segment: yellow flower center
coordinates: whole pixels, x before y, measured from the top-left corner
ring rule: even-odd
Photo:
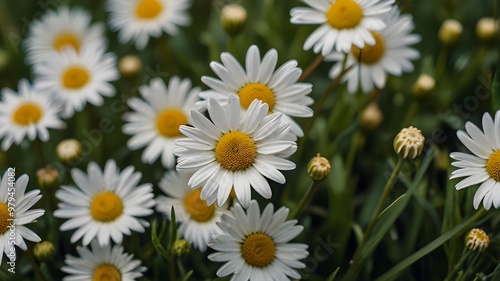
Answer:
[[[58,51],[61,51],[63,47],[70,47],[74,48],[74,50],[78,51],[80,47],[80,45],[79,38],[73,34],[69,33],[62,33],[55,38],[53,42],[53,48]]]
[[[361,49],[352,44],[351,50],[354,58],[361,62],[365,64],[372,64],[376,63],[383,57],[385,49],[384,42],[380,35],[376,32],[371,32],[375,40],[375,44],[372,46],[365,44],[365,47]]]
[[[256,157],[256,147],[252,139],[247,134],[236,131],[234,132],[229,132],[222,136],[217,143],[215,149],[216,160],[220,163],[223,168],[230,171],[239,171],[244,170],[251,166],[254,162]]]
[[[329,8],[326,13],[326,17],[329,23],[333,28],[338,29],[347,29],[356,27],[361,21],[363,17],[363,11],[361,7],[358,3],[353,0],[337,0],[331,4]]]
[[[62,77],[62,83],[64,87],[64,88],[73,90],[75,89],[79,89],[85,86],[88,82],[90,78],[90,74],[87,69],[84,68],[80,66],[71,66],[64,71]]]
[[[3,203],[0,203],[0,235],[3,235],[8,229],[8,225],[9,227],[10,223],[9,219],[13,219],[13,218],[8,210],[8,208],[7,204]]]
[[[190,216],[191,219],[198,222],[205,222],[210,220],[213,218],[215,211],[215,203],[210,206],[207,205],[207,201],[200,199],[201,187],[190,192],[184,199],[184,206],[186,211]]]
[[[242,255],[246,263],[252,266],[261,268],[270,265],[273,261],[275,257],[275,245],[272,239],[267,235],[263,233],[253,233],[245,238],[242,245],[241,250]]]
[[[275,99],[273,91],[267,86],[263,84],[259,83],[249,83],[243,87],[239,90],[238,94],[240,101],[241,106],[246,110],[254,100],[257,99],[261,100],[263,103],[267,103],[270,111],[271,111],[275,103]]]
[[[498,182],[500,181],[500,150],[497,150],[491,154],[486,164],[486,170],[490,176],[492,178]]]
[[[109,222],[113,221],[122,215],[123,209],[123,205],[121,199],[115,194],[111,192],[106,191],[95,195],[92,201],[90,211],[92,216],[96,221],[105,222]]]
[[[157,129],[159,134],[166,137],[174,137],[182,135],[179,129],[180,126],[188,123],[187,118],[183,112],[177,109],[166,109],[159,114],[156,121]]]
[[[14,112],[12,116],[12,119],[15,124],[23,126],[27,126],[31,124],[36,123],[42,118],[43,113],[42,108],[36,104],[28,102],[23,104],[17,108]]]
[[[120,271],[114,265],[103,263],[98,266],[95,270],[93,276],[93,281],[118,281],[122,280]]]
[[[140,19],[153,19],[157,17],[160,14],[164,7],[160,1],[156,0],[143,0],[137,5],[136,10],[136,16]]]

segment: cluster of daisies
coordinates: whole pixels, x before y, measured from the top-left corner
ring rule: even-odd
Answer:
[[[304,229],[294,220],[287,220],[289,210],[283,206],[275,211],[271,202],[261,211],[257,201],[252,200],[252,190],[267,200],[273,196],[269,180],[283,185],[286,179],[282,172],[295,169],[295,164],[288,159],[297,149],[296,140],[305,134],[295,118],[312,118],[312,84],[299,81],[302,71],[295,60],[290,60],[278,67],[278,52],[272,48],[262,56],[259,48],[253,44],[247,50],[244,67],[231,53],[221,53],[219,62],[211,62],[210,66],[217,77],[204,76],[200,79],[209,89],[194,87],[190,79],[172,76],[167,83],[157,77],[139,88],[140,96],[130,98],[127,103],[131,110],[123,116],[122,132],[129,137],[127,145],[130,150],[142,150],[142,162],[153,165],[158,159],[167,171],[158,186],[165,194],[155,197],[152,184],[140,184],[142,174],[130,165],[121,171],[112,159],[102,169],[92,161],[85,172],[77,168],[70,171],[75,186],[62,186],[56,193],[59,204],[54,216],[65,220],[60,231],[74,231],[69,242],[83,244],[76,249],[80,257],[68,256],[62,270],[68,274],[67,280],[100,280],[104,278],[131,280],[141,277],[146,268],[123,249],[123,237],[134,232],[143,233],[150,224],[144,219],[156,210],[169,218],[173,206],[176,213],[179,235],[203,253],[209,247],[215,251],[207,259],[225,263],[216,273],[221,277],[233,275],[233,280],[284,280],[301,277],[297,270],[306,266],[301,260],[308,256],[307,245],[290,243]],[[17,92],[7,88],[2,90],[0,105],[0,133],[2,151],[8,150],[13,143],[20,144],[23,139],[48,141],[48,129],[62,129],[65,125],[63,119],[71,118],[89,104],[102,107],[105,97],[115,96],[113,81],[119,79],[115,55],[108,51],[103,25],[92,23],[87,11],[62,7],[32,23],[26,43],[27,63],[33,66],[34,84],[21,79]],[[408,46],[420,42],[420,36],[409,33],[414,29],[411,16],[401,15],[393,0],[303,0],[309,7],[296,7],[291,10],[291,22],[297,24],[322,24],[304,43],[304,49],[320,53],[326,61],[336,61],[329,74],[332,79],[340,77],[347,82],[349,92],[368,92],[385,86],[388,74],[400,75],[413,69],[411,61],[419,57],[419,53]],[[134,40],[137,49],[143,50],[151,37],[160,37],[164,32],[174,36],[180,26],[190,24],[187,10],[190,0],[109,0],[106,6],[109,13],[109,25],[123,44]],[[496,113],[495,122],[487,113],[483,119],[484,134],[472,124],[465,125],[469,135],[459,131],[458,137],[476,156],[456,152],[451,155],[458,169],[452,177],[469,177],[456,186],[460,188],[483,182],[474,199],[475,208],[484,199],[484,207],[500,206],[495,187],[500,179],[500,113]],[[24,226],[44,214],[43,210],[29,210],[41,197],[39,189],[24,193],[29,178],[23,175],[16,182],[16,200],[21,206],[15,215],[18,220],[17,245],[26,250],[24,239],[37,242],[41,238]],[[6,204],[8,182],[5,174],[0,185],[0,242],[6,254],[9,212]]]

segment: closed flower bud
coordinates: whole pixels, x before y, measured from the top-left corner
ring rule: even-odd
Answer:
[[[121,76],[125,78],[134,78],[138,76],[141,72],[142,68],[142,63],[140,59],[137,56],[133,55],[128,55],[121,58],[118,66]]]
[[[58,183],[59,178],[59,174],[58,171],[51,167],[44,167],[46,168],[39,169],[36,174],[37,176],[38,183],[41,188],[50,188],[55,187]]]
[[[478,39],[484,42],[489,42],[496,39],[498,35],[498,23],[494,18],[490,18],[484,17],[486,18],[482,18],[477,22],[476,29],[476,35]]]
[[[465,244],[470,250],[474,251],[478,250],[480,251],[484,251],[489,245],[490,241],[488,236],[482,229],[476,228],[472,228],[474,229],[470,230],[465,239]]]
[[[183,239],[179,239],[175,241],[174,242],[172,249],[172,252],[177,256],[181,256],[185,255],[189,252],[190,248],[190,246],[189,242]]]
[[[362,129],[370,131],[375,129],[379,127],[383,120],[384,116],[377,103],[373,102],[372,102],[364,109],[360,116],[360,125]]]
[[[434,90],[435,85],[435,81],[433,77],[429,75],[425,74],[421,74],[413,86],[412,89],[413,94],[417,97],[424,97]]]
[[[54,255],[55,249],[54,245],[51,242],[47,241],[43,241],[38,243],[34,246],[33,253],[36,259],[40,261],[46,261],[52,257]]]
[[[229,4],[224,6],[221,12],[221,24],[224,30],[231,36],[235,36],[241,32],[245,25],[247,20],[247,13],[246,9],[242,6],[238,4]]]
[[[81,143],[74,139],[68,139],[61,142],[57,145],[56,152],[58,157],[61,161],[65,163],[69,163],[77,161],[81,156],[82,152],[82,148]]]
[[[410,127],[402,129],[394,139],[393,146],[395,151],[400,157],[404,159],[408,158],[413,159],[421,154],[424,146],[425,139],[420,130],[414,127],[410,126]]]
[[[448,19],[444,21],[439,30],[439,38],[442,43],[446,45],[452,45],[456,44],[459,40],[461,36],[463,28],[460,22],[456,20],[452,19]]]
[[[319,152],[317,155],[312,158],[308,165],[308,166],[307,170],[311,178],[316,181],[320,181],[327,177],[329,175],[331,168],[330,162],[325,158],[320,156]]]

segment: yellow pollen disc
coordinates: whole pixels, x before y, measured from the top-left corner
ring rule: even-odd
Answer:
[[[251,83],[246,85],[239,90],[238,94],[240,101],[241,106],[246,110],[254,100],[257,99],[261,100],[264,103],[268,104],[269,111],[271,111],[275,103],[275,99],[273,91],[267,86],[263,84],[259,83]]]
[[[80,66],[71,66],[64,71],[62,75],[62,83],[64,87],[65,88],[74,90],[75,89],[79,89],[85,86],[88,82],[90,78],[90,74],[89,74],[88,70]]]
[[[229,132],[222,136],[216,144],[215,151],[216,160],[220,163],[223,168],[230,171],[239,171],[244,170],[251,166],[254,162],[256,157],[256,147],[252,139],[247,134],[236,131],[234,132]]]
[[[207,201],[200,199],[201,187],[190,192],[184,199],[184,206],[186,211],[190,216],[191,219],[198,222],[205,222],[210,220],[213,218],[215,211],[215,203],[210,206],[207,205]]]
[[[326,13],[326,17],[329,23],[333,28],[338,29],[348,29],[356,27],[361,21],[363,17],[363,11],[360,5],[353,0],[337,0],[331,4],[329,8]]]
[[[36,124],[42,118],[43,112],[41,108],[37,104],[31,103],[28,102],[23,104],[17,108],[14,112],[12,116],[12,119],[15,124],[23,126],[27,126],[31,124]]]
[[[157,0],[143,0],[137,5],[136,10],[136,16],[141,19],[153,19],[155,18],[160,14],[163,9],[163,5]]]
[[[267,266],[271,264],[275,257],[275,245],[272,239],[268,235],[261,233],[253,233],[245,238],[242,245],[241,250],[242,255],[246,263],[252,266],[262,268]]]
[[[375,40],[375,44],[372,46],[365,44],[365,47],[361,49],[352,44],[351,50],[353,55],[356,60],[360,61],[365,64],[373,64],[378,62],[382,58],[384,54],[385,48],[383,40],[379,34],[375,32],[371,32]]]
[[[490,176],[492,178],[498,182],[500,181],[500,150],[497,150],[491,154],[486,164],[486,170]]]
[[[177,109],[167,109],[159,114],[156,120],[156,124],[158,133],[166,137],[174,137],[182,135],[179,129],[180,126],[188,123],[186,115],[181,111]]]
[[[8,212],[8,208],[7,204],[3,203],[0,203],[0,235],[3,235],[8,229],[7,227],[12,223],[8,220],[11,219],[13,219],[12,218],[9,211]]]
[[[74,48],[74,50],[78,51],[80,47],[80,43],[78,37],[72,34],[68,33],[64,33],[59,35],[54,39],[53,46],[53,48],[58,51],[61,51],[63,47],[70,47]]]
[[[122,280],[120,271],[113,265],[103,263],[105,264],[100,264],[95,270],[93,276],[93,281],[118,281]]]
[[[123,205],[121,199],[115,194],[111,192],[102,192],[94,196],[91,205],[90,211],[92,216],[96,221],[105,222],[109,222],[113,221],[122,215],[123,209]]]

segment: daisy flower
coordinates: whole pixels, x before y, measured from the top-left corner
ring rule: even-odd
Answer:
[[[272,195],[271,189],[265,177],[269,178],[279,183],[285,183],[285,176],[278,170],[291,170],[295,168],[295,163],[285,159],[297,150],[296,142],[284,140],[289,131],[289,125],[281,121],[281,113],[268,114],[268,105],[258,100],[254,100],[250,105],[247,111],[242,117],[240,103],[236,95],[230,94],[227,107],[223,108],[215,99],[209,99],[208,110],[212,122],[199,112],[191,110],[191,117],[193,121],[193,127],[182,125],[179,130],[187,137],[177,140],[174,152],[179,158],[176,168],[180,172],[194,172],[188,183],[191,188],[202,187],[201,200],[208,200],[209,206],[217,199],[219,207],[224,204],[233,188],[236,196],[243,206],[249,207],[252,186],[263,198],[269,199]]]
[[[21,175],[14,183],[15,171],[9,168],[1,178],[0,191],[0,247],[6,255],[12,255],[12,240],[20,248],[25,251],[28,249],[24,239],[34,242],[40,242],[41,240],[39,236],[31,230],[26,227],[25,225],[34,221],[46,212],[42,209],[37,209],[29,210],[41,199],[40,190],[36,189],[25,193],[29,178],[27,175]],[[0,263],[1,265],[3,255],[0,253]],[[16,190],[13,196],[8,193],[12,194],[12,190]],[[12,208],[12,203],[14,203],[15,208]],[[10,238],[15,236],[15,241]]]
[[[161,78],[155,78],[151,80],[149,85],[140,86],[139,90],[144,100],[139,98],[133,97],[129,99],[127,103],[136,112],[129,112],[124,115],[124,119],[127,123],[123,124],[123,133],[134,136],[126,143],[131,150],[136,150],[143,147],[146,147],[142,155],[142,162],[150,164],[157,160],[160,155],[163,166],[167,168],[173,168],[175,164],[175,157],[173,153],[175,139],[182,137],[179,127],[180,125],[191,124],[191,119],[189,115],[190,110],[195,108],[195,104],[198,100],[198,95],[200,91],[199,87],[192,88],[190,79],[186,79],[182,80],[175,76],[170,79],[168,89]]]
[[[217,207],[216,204],[208,205],[206,201],[200,198],[201,188],[191,189],[188,185],[188,181],[191,175],[189,174],[179,174],[174,171],[169,171],[162,179],[159,186],[163,192],[170,197],[161,195],[156,200],[156,210],[164,214],[170,219],[172,205],[175,209],[176,219],[180,224],[178,229],[180,236],[188,241],[201,251],[205,251],[208,243],[213,235],[221,232],[216,223],[220,221],[222,214],[227,213],[226,209]]]
[[[34,21],[29,28],[29,33],[25,42],[25,46],[27,50],[27,63],[33,64],[45,61],[51,52],[61,52],[63,48],[72,48],[78,53],[80,49],[92,44],[99,44],[104,46],[106,42],[103,35],[104,29],[102,24],[91,24],[91,16],[88,12],[78,8],[74,8],[70,10],[67,6],[62,6],[56,11],[49,11],[39,20]]]
[[[119,31],[119,40],[124,43],[134,40],[137,49],[144,49],[148,42],[150,36],[155,37],[160,37],[164,31],[172,36],[177,33],[179,25],[184,26],[190,24],[190,18],[186,11],[191,4],[191,0],[108,0],[106,8],[110,13],[109,24],[112,30]]]
[[[414,60],[420,57],[419,52],[408,46],[421,41],[421,36],[414,34],[410,34],[414,27],[411,15],[400,15],[399,8],[395,7],[384,16],[386,27],[378,32],[370,31],[375,39],[375,44],[371,46],[366,46],[360,49],[354,45],[348,54],[334,52],[325,57],[325,61],[336,61],[336,63],[331,69],[329,73],[330,78],[334,79],[341,74],[344,60],[346,61],[345,67],[350,69],[341,79],[348,82],[348,90],[351,94],[357,92],[360,83],[363,92],[368,93],[372,91],[374,86],[380,89],[385,86],[388,74],[399,76],[404,72],[408,72],[413,71],[414,67],[410,60]]]
[[[257,46],[253,45],[248,49],[246,56],[246,72],[240,64],[232,54],[224,52],[221,55],[222,64],[213,61],[210,65],[214,72],[219,76],[221,80],[206,76],[202,77],[202,81],[213,90],[201,92],[200,97],[206,100],[199,103],[205,107],[209,98],[216,98],[220,104],[225,105],[231,93],[239,95],[240,105],[246,111],[253,100],[258,99],[267,104],[269,113],[274,112],[279,112],[283,113],[283,120],[290,123],[290,131],[295,135],[300,137],[304,135],[301,127],[290,117],[312,117],[313,111],[307,106],[313,104],[313,99],[307,95],[312,91],[312,85],[309,83],[297,83],[302,71],[297,66],[297,61],[291,60],[286,63],[275,71],[278,58],[278,52],[274,49],[269,50],[261,61],[259,50]]]
[[[131,235],[131,230],[143,233],[149,225],[147,221],[137,218],[152,214],[154,203],[151,183],[137,186],[141,178],[141,172],[135,172],[133,167],[129,166],[120,173],[117,168],[116,163],[112,160],[108,160],[103,172],[94,161],[88,164],[87,175],[82,171],[76,168],[71,170],[71,177],[78,187],[63,186],[56,192],[56,196],[60,201],[58,208],[54,213],[54,217],[69,219],[59,227],[61,231],[77,229],[71,238],[71,244],[83,237],[82,243],[85,247],[92,239],[97,238],[101,246],[108,245],[111,238],[117,244],[122,243],[123,235]]]
[[[35,81],[39,89],[50,93],[63,103],[63,117],[68,118],[72,116],[75,111],[81,111],[87,102],[91,103],[97,106],[102,105],[104,101],[102,96],[112,97],[115,93],[115,89],[109,82],[119,78],[119,73],[116,66],[116,58],[114,54],[110,53],[104,53],[104,49],[99,44],[93,44],[85,48],[82,48],[79,53],[70,48],[65,48],[59,53],[52,52],[47,58],[46,63],[38,64],[34,65],[34,72],[37,77]]]
[[[365,44],[374,45],[376,41],[372,34],[368,31],[375,31],[380,30],[385,27],[384,23],[379,17],[390,10],[390,9],[395,0],[302,0],[311,7],[296,7],[291,10],[291,23],[296,24],[322,24],[306,40],[304,44],[304,50],[308,50],[312,48],[315,53],[321,53],[324,57],[333,50],[347,52],[351,51],[351,45],[355,45],[359,48],[363,48]]]
[[[80,257],[75,257],[68,255],[65,260],[66,265],[60,269],[64,272],[71,275],[65,276],[63,280],[71,281],[78,280],[126,280],[131,281],[142,277],[144,272],[146,271],[146,267],[140,265],[142,261],[134,259],[134,256],[124,252],[124,247],[117,245],[110,247],[112,245],[100,246],[95,239],[91,243],[91,249],[84,247],[78,246],[77,251]]]
[[[18,93],[8,88],[2,89],[2,99],[0,102],[0,138],[3,138],[1,149],[4,151],[8,150],[13,143],[20,144],[23,139],[27,136],[29,140],[33,140],[37,137],[44,142],[49,139],[48,128],[56,129],[65,128],[65,123],[59,119],[58,114],[60,109],[58,104],[54,103],[46,93],[36,91],[27,80],[21,79],[18,83]]]
[[[305,268],[305,263],[298,261],[308,256],[307,245],[300,243],[288,243],[303,231],[303,227],[297,224],[297,220],[286,221],[289,210],[283,206],[275,212],[273,204],[269,203],[261,214],[258,202],[252,200],[246,214],[241,206],[237,203],[231,210],[231,215],[222,215],[222,221],[219,225],[223,233],[215,235],[209,246],[218,252],[208,255],[210,261],[221,262],[226,262],[217,272],[218,277],[223,277],[233,274],[231,280],[245,281],[250,280],[280,280],[301,279],[300,274],[293,268]]]
[[[495,120],[487,113],[484,114],[482,119],[483,131],[471,122],[467,122],[465,126],[466,132],[458,130],[457,135],[459,139],[473,154],[458,152],[451,153],[450,157],[455,160],[451,165],[460,168],[452,172],[450,179],[466,177],[459,182],[455,186],[457,190],[478,184],[480,185],[475,194],[473,201],[474,208],[477,210],[482,200],[485,209],[488,210],[492,205],[496,208],[500,208],[500,110],[495,113]]]

